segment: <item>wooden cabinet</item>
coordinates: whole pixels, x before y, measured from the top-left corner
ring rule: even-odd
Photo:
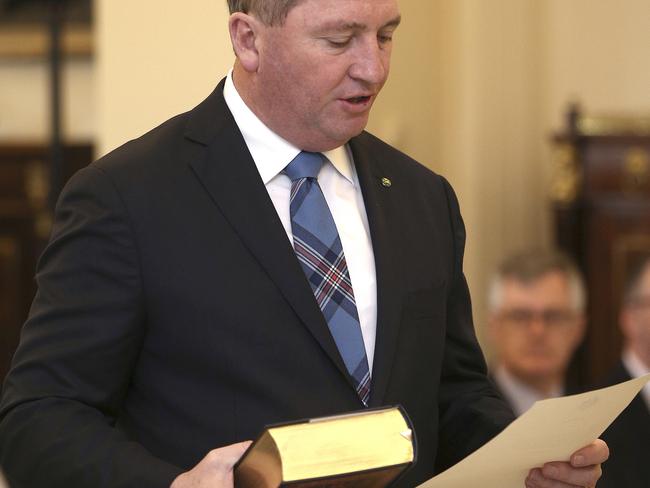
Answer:
[[[51,213],[47,205],[49,189],[48,158],[48,149],[45,145],[5,144],[0,146],[0,381],[5,376],[19,337],[21,327],[26,317],[35,292],[34,274],[37,260],[48,238],[51,225]],[[75,171],[89,163],[92,157],[92,147],[87,144],[65,146],[63,153],[64,157],[63,179],[67,180]]]
[[[572,380],[585,385],[593,384],[619,359],[623,340],[617,323],[624,280],[630,268],[645,256],[650,256],[650,118],[586,117],[574,109],[569,113],[566,130],[554,137],[554,156],[555,174],[553,188],[556,244],[575,258],[585,275],[588,294],[588,327],[585,342],[578,351],[571,369]]]

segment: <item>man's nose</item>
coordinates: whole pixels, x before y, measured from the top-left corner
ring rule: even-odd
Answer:
[[[390,52],[381,47],[377,39],[370,39],[360,45],[355,55],[355,59],[350,68],[349,73],[352,78],[368,83],[381,85],[385,82],[388,72]]]
[[[529,330],[531,334],[539,336],[545,334],[547,330],[547,322],[545,318],[542,314],[532,314],[528,326]]]

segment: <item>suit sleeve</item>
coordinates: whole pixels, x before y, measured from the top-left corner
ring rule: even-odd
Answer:
[[[440,384],[439,406],[440,410],[440,429],[439,452],[436,463],[437,472],[459,461],[496,435],[514,419],[514,414],[491,385],[487,377],[487,369],[482,352],[476,338],[473,323],[469,290],[463,272],[463,258],[465,242],[465,232],[456,197],[450,185],[443,180],[450,211],[450,223],[454,236],[454,250],[453,277],[448,297],[447,310],[447,333]]]
[[[51,240],[39,263],[36,277],[38,289],[4,388],[0,411],[0,462],[12,487],[167,487],[182,470],[154,457],[141,446],[129,440],[115,425],[145,333],[145,319],[138,251],[125,207],[108,176],[98,167],[90,166],[73,177],[59,199]]]

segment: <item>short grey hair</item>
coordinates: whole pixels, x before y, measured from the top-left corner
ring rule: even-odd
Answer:
[[[241,12],[257,16],[264,24],[271,25],[282,25],[291,9],[297,5],[301,0],[227,0],[230,13]]]
[[[560,272],[566,276],[570,288],[572,305],[575,312],[584,312],[586,304],[586,295],[584,281],[576,265],[565,253],[554,250],[544,250],[532,249],[513,254],[504,260],[497,269],[490,283],[488,299],[488,307],[491,312],[495,312],[501,307],[503,300],[503,281],[510,279],[525,284],[532,283],[548,273],[553,272]]]

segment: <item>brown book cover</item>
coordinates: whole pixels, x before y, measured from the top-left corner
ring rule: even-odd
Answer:
[[[281,487],[304,488],[382,488],[390,484],[415,461],[416,451],[414,433],[409,419],[400,406],[354,412],[341,415],[268,426],[249,448],[236,465],[234,470],[236,488],[276,488]]]

